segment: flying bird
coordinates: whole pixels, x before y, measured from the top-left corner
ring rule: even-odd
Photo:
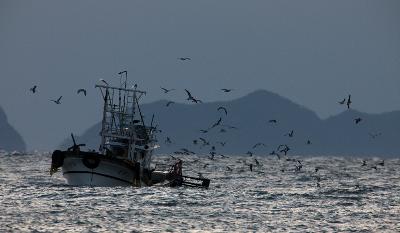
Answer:
[[[127,73],[127,70],[125,70],[118,73],[120,75],[124,73],[128,74]]]
[[[202,103],[202,101],[193,97],[191,93],[186,89],[185,90],[188,96],[187,100],[189,100],[195,103]]]
[[[174,90],[176,89],[168,89],[161,87],[160,88],[165,92],[163,93],[167,93]]]
[[[165,144],[171,144],[172,142],[170,138],[168,137],[166,137]]]
[[[79,89],[77,92],[77,94],[81,93],[82,91],[85,97],[87,95],[87,91],[84,89]]]
[[[361,166],[366,166],[367,164],[366,160],[361,161],[363,162]]]
[[[234,89],[228,89],[224,88],[220,90],[224,91],[223,92],[227,93],[232,91]]]
[[[37,93],[36,92],[37,85],[35,85],[31,88],[30,87],[30,91],[33,93]]]
[[[362,120],[359,116],[358,118],[354,119],[355,123],[356,124],[360,123]]]
[[[265,146],[263,147],[267,146],[263,143],[256,143],[252,148],[254,149],[259,146]]]
[[[284,135],[285,136],[293,137],[294,136],[294,132],[292,129],[290,132]]]
[[[222,110],[225,112],[225,115],[229,114],[227,113],[227,109],[225,107],[219,106],[221,107],[218,107],[217,111]]]
[[[349,95],[347,101],[347,103],[346,104],[348,109],[349,109],[352,102],[351,99],[351,95]]]
[[[287,145],[279,145],[277,150],[280,152],[284,152],[285,155],[287,155],[287,154],[290,149]]]
[[[52,101],[57,104],[61,104],[60,99],[61,101],[62,96],[61,96],[56,100],[49,100]]]
[[[164,106],[168,107],[172,104],[176,102],[173,101],[171,101],[167,102],[168,103]]]
[[[209,142],[205,139],[200,137],[199,139],[203,142],[203,145],[209,145]]]
[[[226,142],[216,142],[219,143],[223,148],[225,146]]]
[[[183,61],[191,60],[191,58],[187,57],[180,57],[176,59]]]
[[[370,137],[374,139],[379,136],[383,134],[381,133],[369,133],[370,136],[372,136]]]
[[[200,130],[201,133],[208,133],[208,130],[202,130],[204,129]]]
[[[276,119],[272,119],[267,122],[271,123],[277,123],[277,120]]]

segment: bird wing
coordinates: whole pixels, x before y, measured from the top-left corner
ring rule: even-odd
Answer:
[[[213,128],[217,126],[221,123],[222,119],[223,118],[219,118],[219,120],[210,127]]]
[[[193,99],[193,97],[190,92],[186,89],[185,90],[187,94],[189,99]]]
[[[203,138],[198,138],[204,143],[208,142]]]
[[[63,97],[61,96],[60,96],[57,100],[58,103],[61,99]]]
[[[227,109],[226,108],[221,106],[222,107],[220,107],[216,110],[220,111],[218,110],[224,110],[224,111],[227,116]]]
[[[164,89],[164,92],[168,92],[168,90],[166,88],[160,87],[163,91]]]

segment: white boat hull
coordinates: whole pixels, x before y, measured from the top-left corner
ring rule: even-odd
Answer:
[[[84,164],[84,159],[79,157],[71,157],[67,156],[64,160],[64,163],[62,167],[62,172],[67,182],[67,184],[75,186],[142,186],[143,184],[141,181],[140,184],[135,183],[134,178],[134,170],[131,168],[118,163],[116,163],[111,160],[106,160],[98,159],[98,164],[95,168],[91,168]],[[96,161],[92,160],[92,161],[96,166]]]

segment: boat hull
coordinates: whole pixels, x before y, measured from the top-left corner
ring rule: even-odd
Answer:
[[[123,165],[115,163],[111,160],[107,161],[102,159],[90,159],[78,157],[67,157],[64,159],[64,163],[62,167],[62,172],[64,177],[69,185],[78,186],[129,186],[134,185],[134,173],[133,169]],[[89,162],[89,166],[86,164],[88,160]],[[91,165],[97,165],[96,167],[90,166]]]

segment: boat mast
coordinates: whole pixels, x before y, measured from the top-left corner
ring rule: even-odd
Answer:
[[[104,102],[103,111],[102,128],[100,133],[101,135],[101,144],[99,150],[102,154],[104,150],[105,140],[105,134],[104,134],[106,126],[107,120],[106,118],[107,106],[109,92],[107,87],[106,86],[105,91]]]

